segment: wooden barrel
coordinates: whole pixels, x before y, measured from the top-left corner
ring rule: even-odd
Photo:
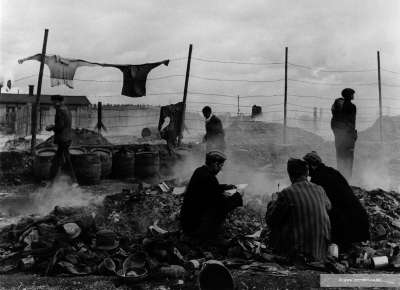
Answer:
[[[160,132],[159,132],[157,127],[146,127],[142,129],[141,135],[143,138],[147,138],[160,139]]]
[[[79,184],[89,185],[94,184],[99,184],[101,177],[101,164],[100,157],[95,153],[84,153],[80,154],[71,154],[71,159],[74,170]]]
[[[112,175],[117,178],[130,178],[135,176],[135,153],[131,151],[127,150],[123,148],[118,151],[114,154],[113,153],[112,162]]]
[[[101,176],[102,178],[106,178],[110,176],[112,169],[112,152],[110,149],[104,148],[94,148],[89,152],[97,154],[99,156],[101,164]]]
[[[75,155],[79,155],[83,154],[87,152],[83,147],[75,146],[77,147],[73,146],[75,147],[70,147],[69,149],[69,153],[71,157]]]
[[[149,177],[155,176],[159,173],[160,161],[158,152],[138,152],[137,154],[136,152],[135,165],[135,172],[136,176],[144,178]]]
[[[56,149],[52,148],[44,148],[36,151],[35,157],[33,163],[33,173],[35,178],[40,181],[42,180],[46,180],[50,179],[52,161],[56,153]]]

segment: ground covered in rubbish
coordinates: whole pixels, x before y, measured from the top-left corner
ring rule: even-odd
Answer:
[[[192,289],[196,286],[199,270],[190,266],[189,260],[217,260],[222,262],[231,272],[238,289],[299,289],[319,287],[319,273],[360,273],[377,272],[371,269],[370,257],[387,256],[390,262],[383,270],[388,273],[398,273],[400,269],[399,241],[400,237],[400,198],[398,193],[379,190],[366,191],[358,187],[353,188],[370,215],[372,242],[357,245],[349,255],[343,255],[325,264],[288,265],[282,257],[272,255],[265,243],[263,217],[267,201],[262,196],[252,195],[245,201],[245,206],[234,211],[227,219],[223,244],[196,244],[182,236],[179,231],[179,210],[182,199],[181,192],[186,182],[173,179],[164,181],[164,186],[135,181],[124,182],[108,181],[99,185],[80,189],[100,198],[80,207],[56,207],[46,216],[28,216],[14,224],[0,230],[0,285],[4,289],[115,289]],[[120,242],[118,248],[106,252],[96,250],[93,243],[97,230],[106,228],[115,232]],[[131,280],[121,277],[121,269],[126,259],[133,256],[143,259],[147,274]],[[81,236],[73,240],[69,239],[63,231],[61,225],[69,222],[76,222],[82,230]],[[24,185],[7,188],[16,193],[25,192],[32,186],[34,192],[41,188],[37,185]],[[112,259],[116,266],[115,271],[99,267],[106,258]],[[112,190],[114,194],[104,195]]]

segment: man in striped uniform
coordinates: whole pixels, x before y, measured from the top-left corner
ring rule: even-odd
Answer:
[[[330,236],[330,220],[327,212],[331,206],[330,202],[322,187],[307,181],[308,169],[307,163],[302,160],[290,158],[287,164],[287,169],[292,185],[277,193],[277,198],[269,203],[266,214],[266,222],[270,232],[270,245],[276,254],[286,256],[290,259],[295,260],[299,258],[308,261],[312,260],[321,261],[325,260]]]

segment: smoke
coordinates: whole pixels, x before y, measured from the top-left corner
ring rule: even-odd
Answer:
[[[91,204],[96,204],[101,202],[103,198],[92,194],[85,191],[79,187],[72,187],[70,182],[69,177],[62,175],[56,179],[54,183],[47,188],[41,189],[31,194],[32,202],[31,213],[35,214],[44,215],[48,213],[53,210],[55,206],[66,207],[82,207],[87,206]]]

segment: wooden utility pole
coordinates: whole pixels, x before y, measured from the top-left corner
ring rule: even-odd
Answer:
[[[183,102],[182,117],[180,129],[179,136],[178,144],[180,145],[183,137],[183,133],[185,120],[185,115],[187,98],[187,94],[188,84],[190,72],[191,58],[193,45],[191,44],[190,43],[189,48],[186,73],[184,89],[183,98]]]
[[[32,109],[32,115],[31,119],[32,123],[31,130],[32,137],[31,142],[31,153],[35,155],[35,153],[34,149],[36,145],[36,141],[37,123],[38,110],[40,110],[40,100],[42,81],[43,76],[44,64],[46,53],[47,42],[48,34],[48,29],[45,29],[41,56],[41,60],[39,74],[36,99],[34,105]]]
[[[317,124],[318,114],[317,107],[314,107],[313,110],[313,120],[314,130],[315,132],[318,128]]]
[[[377,55],[378,71],[378,83],[379,101],[379,119],[380,137],[380,141],[383,142],[383,134],[382,129],[383,131],[382,124],[382,104],[381,85],[381,80],[380,61],[380,53],[381,52],[377,51]]]
[[[238,94],[237,99],[237,116],[241,115],[240,114],[240,97]]]
[[[286,133],[287,129],[287,73],[288,55],[288,47],[285,47],[285,75],[284,94],[284,115],[283,134],[283,143],[286,144],[287,140],[287,135],[286,137],[287,131]]]

